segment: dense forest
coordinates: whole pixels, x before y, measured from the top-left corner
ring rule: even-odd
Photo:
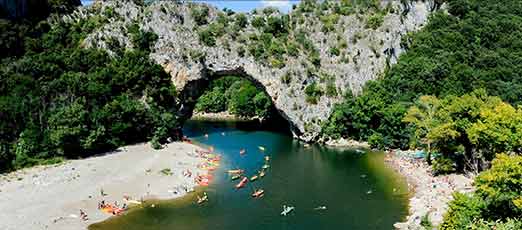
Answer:
[[[179,126],[177,120],[176,91],[170,80],[170,76],[158,65],[148,59],[150,45],[157,39],[157,35],[135,27],[130,31],[134,49],[119,49],[113,57],[102,50],[82,48],[82,39],[91,31],[107,22],[107,15],[111,12],[98,12],[88,19],[76,22],[67,22],[58,19],[60,12],[52,12],[51,17],[46,20],[41,18],[32,18],[0,21],[2,57],[0,71],[0,162],[0,171],[9,170],[47,162],[55,162],[63,158],[85,157],[97,152],[110,150],[122,145],[150,139],[157,148],[169,137],[178,135],[175,131]],[[59,0],[55,3],[63,6]]]
[[[272,112],[273,105],[271,99],[263,90],[259,89],[250,81],[238,76],[225,76],[211,82],[208,90],[199,98],[195,107],[195,111],[198,112],[214,113],[226,111],[239,117],[252,118],[256,117],[262,120],[269,117]]]
[[[361,95],[347,95],[343,103],[336,105],[328,121],[323,124],[323,136],[331,138],[349,138],[368,142],[373,147],[382,149],[389,148],[424,148],[427,152],[427,160],[433,167],[435,173],[443,173],[468,171],[479,172],[488,168],[475,179],[477,190],[472,196],[456,194],[441,229],[520,229],[520,222],[512,219],[522,216],[522,172],[520,156],[497,155],[503,153],[519,155],[522,150],[522,111],[519,106],[522,93],[522,3],[516,0],[499,1],[487,0],[448,0],[447,13],[443,11],[436,12],[430,17],[429,22],[420,32],[403,37],[401,45],[408,51],[399,57],[398,63],[386,71],[380,79],[367,83]]]

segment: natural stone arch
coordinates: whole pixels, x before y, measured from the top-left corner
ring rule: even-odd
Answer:
[[[272,97],[267,91],[264,85],[256,79],[246,73],[242,67],[232,69],[225,69],[214,72],[207,69],[202,72],[202,77],[195,80],[188,81],[180,91],[179,90],[178,96],[180,103],[180,108],[178,114],[181,123],[183,123],[193,115],[195,105],[199,97],[207,91],[211,82],[225,76],[237,76],[245,79],[253,83],[257,88],[262,90],[269,95],[277,115],[285,120],[288,126],[288,128],[294,135],[299,136],[302,134],[299,130],[286,115],[285,112],[276,107]]]

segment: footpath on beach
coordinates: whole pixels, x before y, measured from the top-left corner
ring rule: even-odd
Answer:
[[[143,200],[154,199],[171,199],[179,197],[193,190],[195,186],[209,183],[208,170],[212,167],[208,151],[189,143],[181,142],[175,142],[167,145],[162,150],[155,150],[148,144],[139,144],[120,148],[114,152],[95,157],[78,160],[72,160],[56,165],[38,166],[0,175],[0,229],[4,230],[27,229],[50,229],[57,230],[86,229],[88,225],[107,219],[126,207],[140,204]]]
[[[429,166],[423,158],[416,156],[415,151],[407,151],[393,150],[386,153],[385,162],[405,177],[408,183],[408,188],[411,195],[409,206],[409,214],[405,222],[393,224],[396,229],[421,229],[420,223],[423,216],[428,215],[430,221],[436,226],[440,224],[448,207],[448,202],[452,200],[452,194],[455,192],[468,193],[473,191],[472,182],[473,178],[459,174],[452,174],[448,175],[434,176]]]

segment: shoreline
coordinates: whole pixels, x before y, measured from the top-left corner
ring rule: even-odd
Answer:
[[[441,224],[445,213],[448,207],[448,202],[453,199],[452,194],[455,192],[468,193],[474,190],[472,183],[474,178],[460,174],[451,174],[447,175],[433,176],[431,169],[423,159],[416,159],[413,151],[392,150],[387,152],[385,159],[385,164],[392,168],[403,176],[406,180],[408,184],[408,190],[410,194],[409,205],[409,214],[404,220],[404,222],[399,222],[394,224],[395,229],[423,229],[420,224],[423,216],[427,215],[433,226],[437,226]]]
[[[192,120],[205,121],[219,121],[238,122],[242,122],[255,121],[260,120],[256,117],[247,118],[245,117],[239,117],[226,111],[222,111],[224,112],[213,113],[199,112],[194,112],[190,119]]]
[[[120,206],[125,203],[124,196],[129,196],[131,200],[166,200],[175,199],[183,196],[195,188],[197,184],[194,179],[198,175],[208,174],[207,170],[198,168],[199,164],[205,162],[204,158],[197,156],[196,151],[204,149],[194,144],[182,142],[174,142],[166,145],[162,150],[153,150],[149,143],[138,144],[122,147],[113,152],[78,160],[70,160],[54,165],[36,166],[0,175],[0,209],[4,211],[0,212],[0,229],[8,230],[21,229],[51,229],[55,230],[86,229],[89,225],[103,221],[113,216],[98,209],[98,203],[102,200],[111,204],[117,202]],[[80,217],[80,208],[88,215],[88,220],[84,221]],[[185,170],[190,170],[195,176],[188,177],[183,175]],[[166,168],[170,169],[169,176],[161,171]],[[105,195],[101,196],[101,189]]]

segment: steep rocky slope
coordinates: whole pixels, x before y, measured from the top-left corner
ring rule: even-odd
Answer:
[[[307,1],[300,4],[287,15],[271,10],[257,11],[245,14],[248,23],[236,27],[240,14],[222,11],[207,5],[169,1],[156,1],[148,5],[138,5],[131,1],[99,1],[91,9],[81,8],[70,16],[66,16],[66,20],[77,20],[83,17],[89,17],[89,12],[104,12],[110,22],[96,30],[84,40],[86,46],[111,50],[116,45],[132,49],[129,29],[137,25],[142,30],[155,32],[159,37],[150,56],[154,61],[163,66],[180,92],[180,100],[182,104],[181,116],[190,116],[193,108],[193,100],[204,91],[205,82],[223,74],[235,74],[247,77],[266,90],[278,110],[290,123],[296,136],[306,141],[314,140],[320,130],[320,123],[328,117],[334,104],[340,101],[345,93],[358,94],[366,81],[378,78],[389,65],[394,64],[402,52],[401,41],[409,32],[417,30],[425,24],[430,13],[437,5],[431,1],[381,1],[377,7],[343,7],[343,3],[337,2],[315,3]],[[268,30],[274,25],[284,32],[279,36]],[[272,34],[267,47],[259,47],[266,39],[266,34]],[[197,17],[199,12],[205,12],[205,18]],[[259,27],[259,21],[265,23]]]

